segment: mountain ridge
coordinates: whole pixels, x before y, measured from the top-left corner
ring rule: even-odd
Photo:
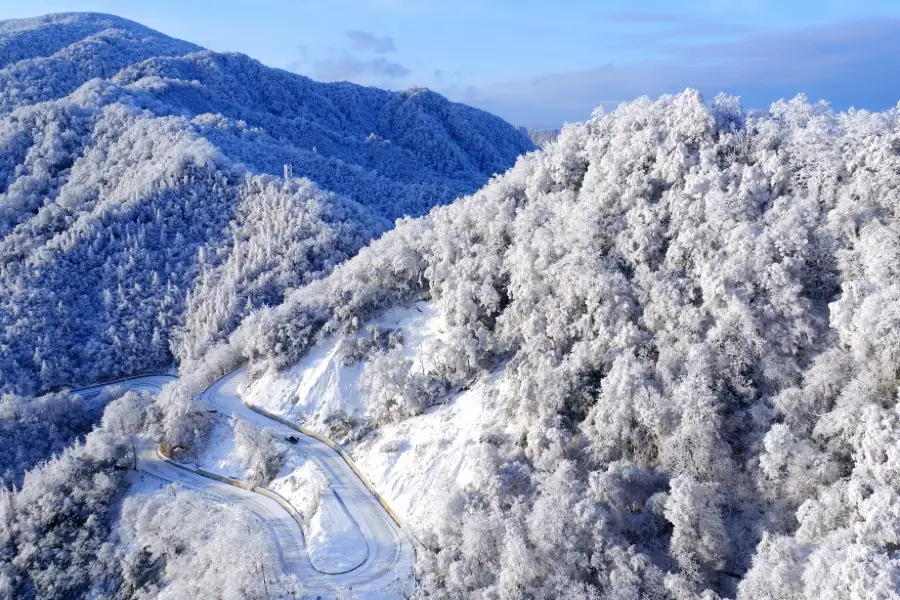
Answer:
[[[535,146],[522,133],[495,115],[449,101],[428,89],[393,92],[346,83],[319,83],[300,75],[268,67],[244,54],[209,51],[123,19],[100,14],[69,13],[0,24],[0,44],[7,64],[0,72],[0,234],[0,368],[9,374],[2,389],[28,392],[170,364],[173,354],[185,358],[231,329],[246,310],[278,301],[284,291],[325,273],[404,216],[416,216],[474,190]],[[295,181],[284,181],[284,165],[291,165]]]
[[[110,77],[123,67],[161,54],[182,55],[204,50],[202,47],[170,37],[132,21],[104,13],[59,13],[34,18],[0,21],[0,112],[7,112],[24,105],[61,98],[94,77]]]

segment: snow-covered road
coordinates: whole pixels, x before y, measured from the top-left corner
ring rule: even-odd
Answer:
[[[295,575],[303,584],[308,598],[333,598],[336,592],[344,587],[363,599],[395,599],[404,597],[413,591],[414,583],[412,578],[414,558],[413,547],[379,502],[341,457],[325,444],[251,410],[242,401],[237,391],[245,376],[246,369],[242,368],[220,379],[203,392],[204,398],[219,411],[251,422],[259,427],[266,427],[283,436],[291,435],[298,438],[297,447],[315,460],[331,480],[331,487],[363,534],[366,558],[358,567],[344,574],[327,574],[317,571],[310,562],[301,528],[284,508],[270,498],[205,477],[160,458],[151,441],[145,440],[138,443],[138,469],[166,481],[171,481],[229,502],[236,502],[248,508],[264,522],[278,548],[284,573]],[[116,383],[131,389],[155,392],[174,377],[160,375],[135,378]],[[79,391],[84,395],[101,388],[97,387]]]

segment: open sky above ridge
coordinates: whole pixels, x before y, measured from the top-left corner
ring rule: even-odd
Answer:
[[[0,0],[0,18],[20,18],[53,12],[90,11],[113,13],[214,50],[243,52],[271,66],[288,69],[325,81],[344,80],[394,89],[424,85],[457,100],[495,112],[517,125],[556,127],[565,121],[583,121],[599,104],[608,109],[642,95],[655,96],[693,86],[709,97],[720,91],[741,96],[747,108],[764,108],[777,99],[805,93],[813,100],[824,98],[839,110],[851,107],[880,110],[896,105],[900,97],[900,7],[894,0],[790,0],[741,0],[633,1],[459,0],[451,3],[428,0],[205,0],[190,1],[34,0],[28,3]]]

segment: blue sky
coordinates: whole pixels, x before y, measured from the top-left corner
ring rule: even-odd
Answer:
[[[496,113],[519,125],[554,126],[587,118],[596,106],[610,107],[642,95],[656,96],[695,86],[709,98],[722,91],[741,96],[746,108],[765,108],[774,100],[804,92],[812,99],[826,99],[836,108],[886,109],[900,102],[900,3],[895,0],[717,0],[652,1],[526,0],[179,0],[67,0],[0,0],[0,18],[26,17],[52,12],[87,10],[117,14],[211,49],[243,52],[271,66],[292,70],[322,80],[347,80],[394,89],[423,86]]]

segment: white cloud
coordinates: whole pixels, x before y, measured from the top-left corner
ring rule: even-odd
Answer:
[[[393,38],[388,36],[380,37],[370,32],[362,31],[348,31],[347,36],[353,48],[360,51],[370,51],[379,54],[383,54],[397,51]]]

